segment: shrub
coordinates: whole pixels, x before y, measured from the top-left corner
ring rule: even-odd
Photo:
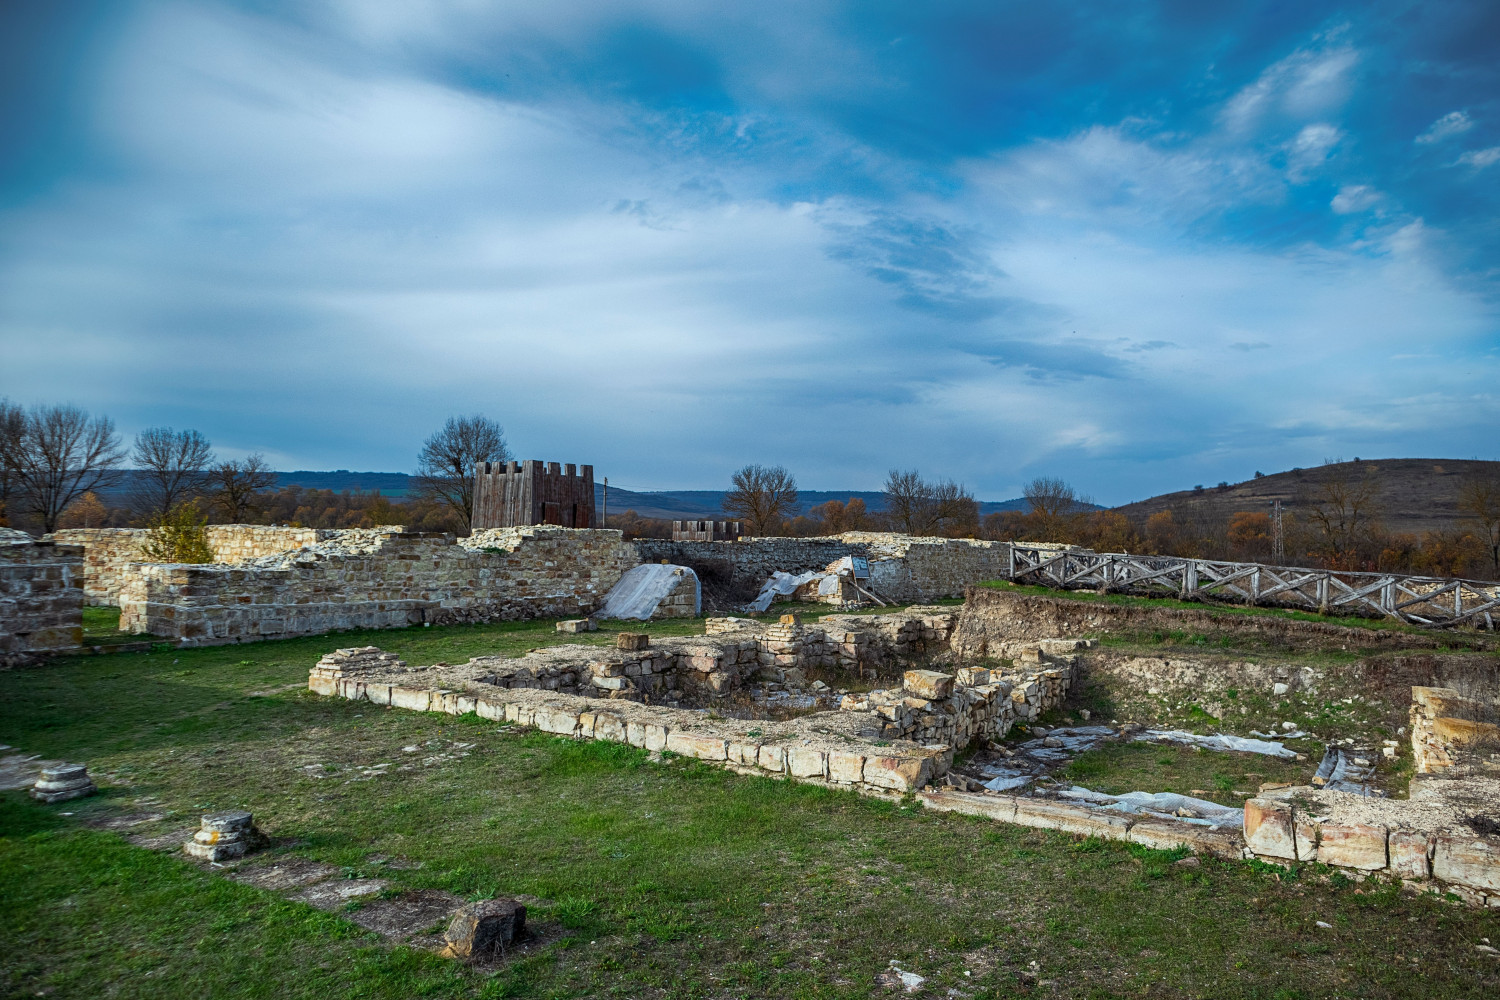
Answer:
[[[207,519],[193,502],[184,502],[163,513],[153,515],[147,525],[149,532],[142,546],[142,554],[147,562],[203,564],[214,562],[214,555],[209,545],[205,528]]]

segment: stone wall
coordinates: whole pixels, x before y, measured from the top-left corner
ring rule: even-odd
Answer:
[[[122,629],[203,644],[244,641],[353,628],[386,628],[418,623],[445,623],[539,617],[573,617],[592,612],[626,569],[637,561],[634,547],[617,531],[537,527],[484,530],[460,541],[447,534],[376,530],[344,533],[292,552],[248,561],[241,565],[139,565],[129,570],[120,597]]]
[[[83,570],[83,549],[79,546],[58,544],[51,541],[31,541],[18,533],[0,538],[0,668],[26,664],[43,655],[76,648],[82,644]]]
[[[84,551],[84,593],[89,605],[112,605],[117,602],[130,565],[145,560],[141,549],[149,534],[146,529],[116,528],[61,529],[48,537],[60,543],[82,546]],[[320,529],[236,524],[207,526],[206,533],[217,564],[237,564],[290,551],[344,534],[349,530],[370,529]]]
[[[837,536],[810,538],[755,538],[716,542],[639,539],[636,543],[644,562],[664,561],[693,568],[703,582],[706,594],[722,607],[751,601],[773,572],[799,573],[822,569],[846,555],[866,556],[870,565],[869,588],[884,599],[900,604],[962,596],[966,587],[987,580],[1005,578],[1009,567],[1009,549],[1007,543],[961,539],[930,538],[884,533],[852,532]]]

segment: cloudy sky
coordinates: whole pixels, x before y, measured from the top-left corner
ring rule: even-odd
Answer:
[[[421,439],[450,414],[482,412],[501,421],[519,457],[585,462],[627,488],[717,488],[744,462],[785,463],[808,489],[875,489],[893,465],[962,479],[982,498],[1010,497],[1035,474],[1059,474],[1106,504],[1341,457],[1500,457],[1500,6],[1492,2],[1327,3],[742,3],[218,2],[10,3],[0,9],[0,390],[23,403],[69,400],[113,416],[126,436],[152,424],[201,428],[225,456],[263,450],[277,467],[409,471]]]

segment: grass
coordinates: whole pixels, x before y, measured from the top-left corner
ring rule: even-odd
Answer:
[[[1403,894],[1396,887],[1205,859],[1196,869],[1173,865],[1177,855],[984,822],[802,785],[737,775],[685,759],[657,760],[627,746],[574,742],[488,723],[315,697],[304,691],[308,667],[332,647],[375,643],[414,663],[453,662],[480,653],[516,653],[564,639],[609,642],[609,633],[561,637],[545,622],[349,633],[249,645],[58,660],[43,668],[0,674],[0,738],[28,753],[88,762],[103,794],[52,808],[6,792],[0,804],[0,996],[257,997],[867,997],[891,959],[929,979],[922,995],[1130,997],[1466,997],[1500,988],[1500,966],[1473,946],[1500,931],[1496,916]],[[175,856],[150,852],[87,824],[128,810],[166,814],[142,833],[168,832],[209,808],[249,807],[284,851],[364,874],[383,856],[407,858],[421,867],[380,870],[398,889],[441,888],[471,899],[493,893],[538,896],[532,920],[564,929],[554,945],[492,974],[384,943],[345,920],[215,876]],[[699,631],[701,622],[630,625],[660,635]],[[361,766],[392,762],[387,775],[363,781]],[[451,753],[454,742],[474,743],[467,757]]]
[[[1193,610],[1256,617],[1270,617],[1343,626],[1353,628],[1401,632],[1432,637],[1433,631],[1394,620],[1355,616],[1324,615],[1314,612],[1294,609],[1209,602],[1188,602],[1173,598],[1138,596],[1116,593],[1099,594],[1095,591],[1068,591],[1033,585],[1020,585],[1001,580],[981,582],[981,587],[1029,595],[1050,597],[1083,602],[1103,603],[1122,606],[1147,607],[1181,610]],[[1468,632],[1478,635],[1474,630],[1455,630],[1447,633],[1460,640],[1453,644],[1454,648],[1463,648],[1462,638]]]
[[[1195,796],[1228,805],[1241,805],[1247,796],[1236,792],[1255,793],[1262,782],[1306,783],[1316,762],[1301,762],[1254,754],[1196,750],[1190,747],[1140,742],[1111,742],[1079,755],[1057,773],[1059,778],[1106,794],[1118,795],[1133,791],[1170,792]]]
[[[99,607],[85,606],[82,610],[83,640],[85,645],[107,645],[138,641],[150,637],[119,631],[119,625],[121,614],[119,607]]]

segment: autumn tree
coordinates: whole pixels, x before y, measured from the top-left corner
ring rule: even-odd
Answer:
[[[137,468],[132,484],[131,501],[137,513],[148,518],[154,518],[171,513],[184,502],[201,496],[204,488],[204,472],[213,457],[210,443],[200,432],[190,429],[175,431],[168,426],[145,429],[136,436],[131,457]]]
[[[1464,483],[1459,490],[1459,511],[1477,523],[1478,533],[1488,550],[1492,579],[1500,580],[1500,478],[1492,477],[1485,478],[1475,477]]]
[[[38,405],[24,411],[10,403],[0,403],[0,466],[6,470],[7,512],[29,514],[38,518],[43,532],[55,531],[62,513],[87,492],[94,491],[111,480],[123,454],[111,418],[91,415],[76,405]]]
[[[1035,478],[1023,487],[1023,496],[1028,506],[1028,519],[1039,541],[1067,542],[1073,534],[1076,520],[1088,504],[1072,487],[1060,478],[1043,476]]]
[[[60,528],[96,528],[105,526],[109,518],[109,511],[93,491],[85,493],[65,510],[59,521]]]
[[[748,535],[763,536],[780,531],[783,523],[797,511],[798,493],[795,477],[782,466],[767,467],[752,463],[732,474],[732,488],[725,495],[721,505],[725,512],[741,520]]]
[[[832,535],[839,534],[849,531],[859,531],[868,530],[870,526],[870,519],[865,502],[862,498],[854,497],[845,502],[831,500],[810,509],[807,515],[821,524],[820,532]]]
[[[1149,552],[1158,555],[1177,555],[1180,532],[1172,511],[1168,509],[1151,514],[1147,519],[1145,525],[1145,540]]]
[[[1092,513],[1088,516],[1083,533],[1083,540],[1093,551],[1111,553],[1126,553],[1139,547],[1139,537],[1133,525],[1127,516],[1117,511],[1107,510]]]
[[[1255,559],[1262,558],[1269,554],[1271,546],[1271,534],[1270,515],[1264,512],[1237,512],[1230,517],[1227,532],[1227,539],[1238,555]]]
[[[413,491],[417,498],[444,504],[452,510],[465,532],[471,530],[476,471],[476,466],[483,462],[503,463],[511,458],[500,424],[482,415],[450,417],[441,429],[427,439],[419,453]]]
[[[277,478],[262,455],[257,453],[242,460],[226,460],[213,465],[206,474],[207,499],[214,509],[230,524],[247,523],[264,508],[263,492],[276,484]]]

